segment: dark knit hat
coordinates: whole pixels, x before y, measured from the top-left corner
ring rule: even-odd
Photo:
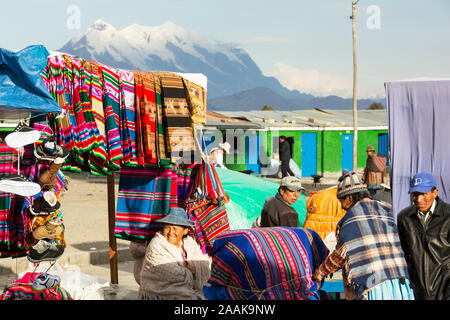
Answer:
[[[357,193],[363,191],[368,191],[367,185],[363,184],[355,172],[351,172],[345,168],[342,175],[338,180],[337,193],[337,198],[340,199],[345,197],[350,194]]]

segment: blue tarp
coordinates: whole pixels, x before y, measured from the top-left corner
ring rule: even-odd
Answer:
[[[450,114],[450,79],[414,79],[410,80],[385,82],[388,116],[391,157],[391,179],[393,211],[395,218],[400,210],[412,204],[408,191],[410,180],[416,173],[424,171],[433,174],[436,179],[440,197],[446,202],[450,202],[450,168],[449,164],[450,154],[449,140],[450,134],[449,124]]]
[[[41,45],[32,45],[17,52],[13,52],[0,48],[0,119],[5,119],[9,118],[16,119],[23,118],[31,114],[42,113],[59,113],[63,110],[52,97],[49,92],[40,74],[43,69],[47,66],[47,58],[50,54],[45,47]]]

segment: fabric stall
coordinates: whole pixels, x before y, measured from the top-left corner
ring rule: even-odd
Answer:
[[[116,171],[120,174],[117,207],[110,212],[110,237],[139,242],[149,241],[160,226],[153,221],[165,216],[171,207],[178,206],[185,208],[196,226],[192,234],[205,252],[210,251],[216,236],[230,228],[225,206],[228,200],[216,171],[205,159],[198,146],[197,127],[206,124],[206,77],[195,74],[180,74],[169,72],[147,72],[136,70],[124,70],[67,54],[47,51],[44,46],[30,46],[17,53],[0,50],[0,116],[20,121],[16,129],[0,145],[0,257],[15,257],[24,256],[37,265],[44,260],[54,262],[63,254],[65,246],[63,216],[59,209],[61,194],[69,189],[65,172],[87,172],[92,175],[107,176],[109,184]],[[5,299],[14,296],[14,289],[19,285],[18,292],[24,291],[23,284],[19,279],[5,291]],[[29,188],[27,194],[15,194],[11,188],[11,183]],[[27,278],[28,284],[41,278],[42,274],[32,273]],[[52,225],[52,237],[41,229]],[[13,176],[21,181],[11,182]],[[59,298],[66,297],[62,291]],[[45,272],[44,277],[52,277]],[[13,145],[23,142],[19,147]]]

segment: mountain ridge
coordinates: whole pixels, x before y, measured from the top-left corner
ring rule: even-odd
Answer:
[[[207,105],[213,109],[217,107],[234,109],[238,106],[245,109],[252,107],[262,108],[263,105],[275,105],[280,108],[298,105],[327,104],[322,107],[333,108],[333,102],[343,106],[349,103],[340,100],[352,100],[332,96],[321,98],[294,90],[287,89],[275,77],[265,76],[255,62],[244,49],[231,44],[210,41],[198,32],[179,26],[172,22],[168,21],[158,26],[143,26],[135,23],[119,30],[109,23],[98,19],[83,32],[73,37],[56,51],[63,52],[118,68],[130,70],[153,71],[168,71],[184,73],[203,73],[207,78]],[[271,90],[260,90],[265,87]]]

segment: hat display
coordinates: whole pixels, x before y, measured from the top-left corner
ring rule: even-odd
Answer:
[[[363,191],[368,191],[366,184],[363,184],[355,172],[351,172],[345,168],[342,175],[338,180],[337,193],[337,198],[340,199],[345,197],[350,194],[357,193]]]
[[[293,192],[293,191],[302,190],[306,190],[302,187],[300,179],[296,178],[298,177],[291,176],[287,176],[287,177],[282,178],[280,183],[280,187],[285,187],[289,190]]]
[[[219,147],[221,147],[228,155],[230,152],[231,145],[227,142],[223,142],[225,143],[219,143]]]
[[[155,221],[155,222],[181,226],[187,227],[191,227],[195,225],[195,223],[189,220],[186,212],[183,208],[177,207],[172,207],[169,211],[169,213],[164,217]]]
[[[436,180],[432,174],[424,172],[420,172],[415,175],[410,181],[410,188],[409,193],[419,192],[421,193],[425,193],[429,192],[432,188],[436,188],[437,186]]]
[[[375,147],[374,149],[373,145],[368,145],[366,151],[366,152],[371,151],[375,151]]]

